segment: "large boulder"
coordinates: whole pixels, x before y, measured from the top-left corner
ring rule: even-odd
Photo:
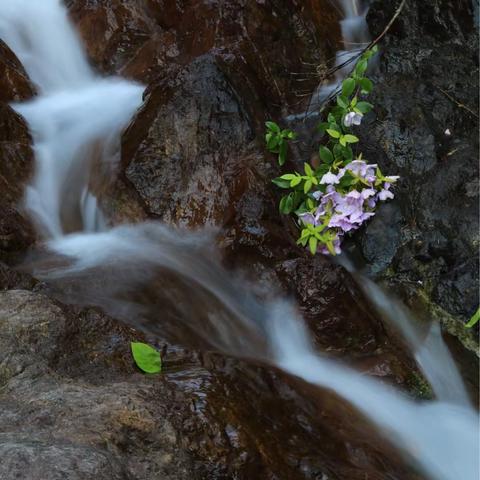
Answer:
[[[383,41],[380,61],[374,73],[375,88],[372,97],[376,113],[362,129],[363,143],[368,146],[367,157],[373,163],[379,163],[387,173],[401,175],[395,201],[381,209],[359,240],[367,263],[372,273],[389,279],[389,284],[415,305],[422,304],[427,316],[440,319],[448,331],[460,337],[469,348],[475,349],[475,335],[463,327],[463,323],[473,315],[479,304],[478,251],[479,247],[478,126],[478,36],[472,2],[465,0],[438,2],[426,0],[419,2],[407,2],[401,14]],[[373,2],[367,19],[373,36],[379,35],[400,2]]]

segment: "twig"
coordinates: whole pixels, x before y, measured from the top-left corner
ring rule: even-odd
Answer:
[[[459,102],[452,96],[447,92],[441,88],[437,86],[435,86],[439,91],[443,93],[446,97],[454,103],[460,108],[465,110],[475,117],[479,119],[479,115],[473,111],[468,107],[462,103]]]
[[[402,0],[402,1],[382,33],[378,36],[367,46],[365,50],[367,50],[371,48],[375,45],[384,37],[400,14],[406,2],[406,0]]]

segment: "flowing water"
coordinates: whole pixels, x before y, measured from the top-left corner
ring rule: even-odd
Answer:
[[[113,174],[118,157],[120,133],[142,102],[142,87],[117,78],[99,78],[90,69],[60,0],[0,0],[0,35],[17,54],[38,90],[38,98],[14,107],[27,120],[33,135],[36,164],[35,176],[26,191],[25,205],[45,240],[45,247],[35,265],[35,274],[46,281],[65,301],[87,305],[97,305],[118,318],[136,322],[136,326],[156,335],[167,333],[171,338],[204,348],[273,365],[312,384],[333,390],[361,411],[390,442],[431,479],[446,480],[476,480],[478,476],[478,416],[469,403],[456,368],[438,332],[433,327],[427,335],[416,330],[408,312],[389,299],[372,282],[360,281],[373,303],[405,336],[421,369],[431,384],[437,398],[433,401],[417,402],[390,388],[316,352],[307,330],[294,305],[282,299],[259,301],[247,285],[222,268],[211,246],[213,242],[207,233],[178,232],[155,222],[109,228],[96,199],[95,190]],[[345,1],[341,3],[349,19],[363,15],[357,3]],[[353,31],[349,22],[342,24],[344,31]],[[162,311],[162,325],[158,323],[158,311]],[[352,42],[358,40],[343,33]]]

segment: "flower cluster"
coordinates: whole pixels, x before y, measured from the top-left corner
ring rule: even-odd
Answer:
[[[314,227],[325,226],[321,231],[328,230],[334,233],[332,244],[333,248],[328,249],[327,245],[322,245],[319,250],[323,254],[333,253],[337,254],[341,252],[340,247],[344,234],[355,231],[367,220],[374,216],[377,203],[394,197],[390,187],[398,180],[398,176],[384,177],[376,164],[368,164],[362,160],[358,159],[351,162],[339,170],[337,174],[329,171],[320,178],[319,185],[326,185],[325,192],[319,189],[310,194],[317,204],[313,210],[298,215],[304,227],[310,225]],[[357,183],[356,188],[345,190],[339,187],[343,178],[348,178],[348,184]]]
[[[295,213],[301,233],[297,243],[303,246],[308,246],[312,254],[318,252],[335,255],[341,252],[341,244],[345,235],[356,230],[365,222],[374,216],[378,203],[394,198],[391,188],[399,177],[395,176],[385,177],[376,164],[369,164],[363,159],[361,154],[355,154],[352,147],[359,142],[359,138],[351,133],[351,129],[360,125],[364,117],[374,106],[362,100],[361,96],[370,94],[374,84],[365,76],[369,60],[376,51],[376,46],[363,53],[349,77],[343,81],[341,91],[336,98],[336,105],[332,107],[327,117],[327,121],[319,124],[318,130],[326,136],[327,141],[319,147],[319,156],[322,163],[314,169],[309,163],[304,163],[304,175],[297,172],[283,175],[273,180],[278,187],[291,190],[289,194],[282,197],[280,204],[280,211],[285,214]],[[295,134],[289,130],[282,130],[272,122],[267,122],[266,144],[269,150],[274,153],[282,153],[280,164],[285,162],[286,142],[295,138]]]

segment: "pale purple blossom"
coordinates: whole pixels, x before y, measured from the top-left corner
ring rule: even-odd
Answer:
[[[388,190],[387,189],[383,189],[379,192],[378,196],[379,200],[384,201],[388,199],[392,199],[394,198],[394,194]]]
[[[329,171],[325,174],[323,176],[321,180],[320,179],[320,184],[338,184],[340,180],[337,175],[336,175]]]
[[[351,127],[353,125],[357,126],[361,124],[363,118],[363,114],[354,112],[350,112],[345,115],[344,121],[344,125],[347,127]]]

